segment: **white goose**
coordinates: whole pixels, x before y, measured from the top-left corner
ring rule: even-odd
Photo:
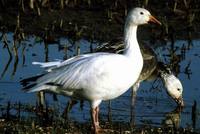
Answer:
[[[155,23],[162,24],[150,14],[150,12],[145,9],[141,8],[134,8],[128,15],[125,23],[124,38],[125,50],[123,54],[105,53],[95,53],[82,55],[71,58],[61,63],[54,67],[47,73],[38,78],[34,84],[24,88],[29,92],[48,91],[64,95],[69,96],[76,99],[86,100],[91,103],[91,111],[92,121],[95,133],[96,133],[100,130],[98,116],[100,103],[104,100],[108,100],[113,99],[121,95],[129,89],[137,80],[139,76],[143,66],[143,61],[139,46],[137,40],[137,36],[136,34],[138,25],[145,24],[151,21]]]

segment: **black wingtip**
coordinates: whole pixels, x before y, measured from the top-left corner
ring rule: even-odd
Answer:
[[[29,92],[32,88],[33,87],[37,84],[36,83],[32,83],[34,84],[31,84],[22,88],[21,90],[25,92]]]
[[[24,87],[25,87],[32,82],[34,82],[39,78],[43,76],[45,74],[41,74],[39,75],[35,75],[37,76],[30,77],[20,80],[20,84]]]

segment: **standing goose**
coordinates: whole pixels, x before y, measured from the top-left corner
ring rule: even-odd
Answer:
[[[141,8],[135,8],[131,11],[130,11],[126,19],[124,33],[124,38],[125,50],[123,54],[105,53],[95,53],[76,56],[60,63],[60,64],[53,68],[48,72],[37,79],[33,85],[29,85],[23,89],[29,92],[48,91],[68,96],[70,96],[75,99],[86,100],[90,102],[91,106],[91,114],[93,127],[96,134],[100,129],[98,117],[100,103],[104,100],[110,100],[115,98],[121,95],[129,89],[137,80],[139,76],[142,69],[143,64],[143,60],[137,40],[136,34],[138,25],[146,24],[151,21],[155,23],[162,24],[150,14],[150,12],[145,9]]]

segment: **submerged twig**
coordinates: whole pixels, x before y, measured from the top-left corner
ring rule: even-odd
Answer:
[[[6,64],[4,68],[2,73],[1,74],[1,78],[3,78],[5,74],[8,69],[8,67],[9,67],[12,60],[12,56],[10,56],[7,63]]]
[[[12,75],[13,77],[15,75],[17,68],[19,59],[17,55],[15,58],[13,70]]]
[[[9,45],[6,34],[4,33],[2,38],[4,45],[4,46],[7,50],[9,55],[9,58],[7,63],[4,68],[2,74],[1,72],[1,77],[2,79],[8,69],[9,66],[11,62],[13,57],[12,54],[11,49],[10,51]]]
[[[191,61],[189,61],[189,62],[185,68],[184,74],[185,73],[188,77],[189,80],[192,73],[191,68],[190,70]]]
[[[25,63],[26,56],[25,55],[26,45],[23,45],[22,52],[23,57],[22,58],[22,65],[26,64]]]
[[[4,45],[4,47],[6,47],[10,57],[12,57],[12,54],[10,50],[9,45],[6,34],[3,34],[3,38],[2,38]]]

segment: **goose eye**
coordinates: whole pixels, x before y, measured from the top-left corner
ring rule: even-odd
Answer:
[[[141,12],[139,13],[142,15],[145,13]]]
[[[182,89],[179,88],[176,90],[180,91]]]

